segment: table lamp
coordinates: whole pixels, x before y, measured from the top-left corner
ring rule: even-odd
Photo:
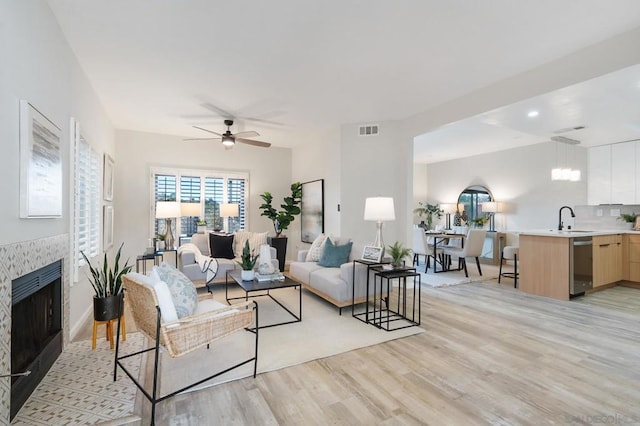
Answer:
[[[485,203],[481,203],[481,205],[483,213],[488,213],[489,215],[489,232],[495,232],[495,213],[499,211],[497,202],[483,202]]]
[[[373,245],[382,248],[382,253],[384,256],[384,249],[385,247],[382,236],[382,225],[383,221],[391,221],[395,220],[394,202],[392,197],[370,197],[365,200],[364,220],[369,221],[376,221],[377,225],[376,239]]]
[[[175,242],[172,231],[172,219],[174,218],[181,217],[181,210],[180,203],[173,201],[158,201],[156,205],[156,219],[165,219],[166,226],[165,245],[167,249],[173,248]]]
[[[235,203],[221,203],[220,208],[220,217],[224,218],[227,217],[239,217],[239,204]],[[229,226],[228,221],[224,221],[224,228],[225,232],[229,232]]]

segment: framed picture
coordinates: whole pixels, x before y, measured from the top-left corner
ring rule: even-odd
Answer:
[[[302,183],[301,214],[301,238],[302,242],[312,243],[318,235],[324,232],[324,179],[316,180]]]
[[[109,155],[105,153],[103,163],[103,196],[104,200],[109,201],[113,201],[114,172],[114,161]]]
[[[365,246],[363,251],[362,260],[373,262],[380,262],[382,255],[383,249],[382,247],[372,246]]]
[[[62,171],[60,138],[61,134],[60,129],[25,100],[20,100],[20,218],[35,218],[62,217]]]
[[[110,249],[113,245],[114,216],[113,210],[113,206],[109,205],[103,205],[103,248],[105,251]]]

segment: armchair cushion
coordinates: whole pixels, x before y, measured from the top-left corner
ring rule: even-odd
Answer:
[[[162,317],[162,322],[171,322],[177,320],[178,318],[177,314],[170,291],[166,283],[161,280],[157,272],[152,270],[150,276],[148,276],[133,272],[128,273],[129,278],[135,279],[141,283],[150,287],[155,291]]]
[[[243,249],[246,241],[249,241],[249,244],[252,256],[259,255],[260,246],[267,243],[267,236],[268,232],[261,233],[246,231],[236,231],[234,235],[235,235],[234,244],[234,253],[236,258],[239,258],[242,254]]]
[[[156,271],[162,281],[166,283],[169,289],[178,318],[181,318],[192,315],[195,311],[197,306],[197,293],[193,282],[185,275],[164,261],[160,266],[154,266],[154,271]]]
[[[221,235],[210,233],[209,235],[210,257],[215,258],[219,258],[232,259],[235,257],[233,248],[234,244],[234,235]]]

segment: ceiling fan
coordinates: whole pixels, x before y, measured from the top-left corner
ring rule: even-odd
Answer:
[[[223,123],[227,126],[227,130],[222,134],[197,126],[192,126],[195,128],[215,135],[218,137],[200,138],[188,138],[183,140],[220,140],[227,150],[228,149],[232,148],[236,142],[243,143],[259,147],[271,147],[270,143],[248,139],[245,138],[250,137],[254,137],[259,136],[259,133],[252,131],[239,132],[235,134],[231,134],[230,127],[234,124],[234,120],[227,119]]]

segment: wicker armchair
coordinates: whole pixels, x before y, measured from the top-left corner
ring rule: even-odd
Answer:
[[[137,326],[144,335],[154,342],[154,346],[125,356],[119,356],[119,333],[116,338],[114,377],[115,382],[118,366],[123,370],[151,403],[151,424],[154,424],[156,404],[175,395],[220,375],[251,362],[254,362],[253,377],[256,377],[258,350],[258,307],[254,301],[248,301],[193,315],[169,322],[163,322],[159,302],[154,288],[129,276],[124,276],[123,281],[127,301]],[[174,358],[186,354],[211,343],[238,331],[244,331],[255,333],[255,351],[253,357],[241,361],[231,367],[226,366],[221,370],[209,376],[169,394],[158,397],[157,382],[159,364],[160,344],[164,347],[169,355]],[[154,351],[153,388],[148,392],[120,361],[150,351]],[[198,296],[198,303],[213,298],[212,294]],[[248,330],[252,325],[255,317],[255,331]],[[118,334],[120,329],[120,323],[118,323]]]

